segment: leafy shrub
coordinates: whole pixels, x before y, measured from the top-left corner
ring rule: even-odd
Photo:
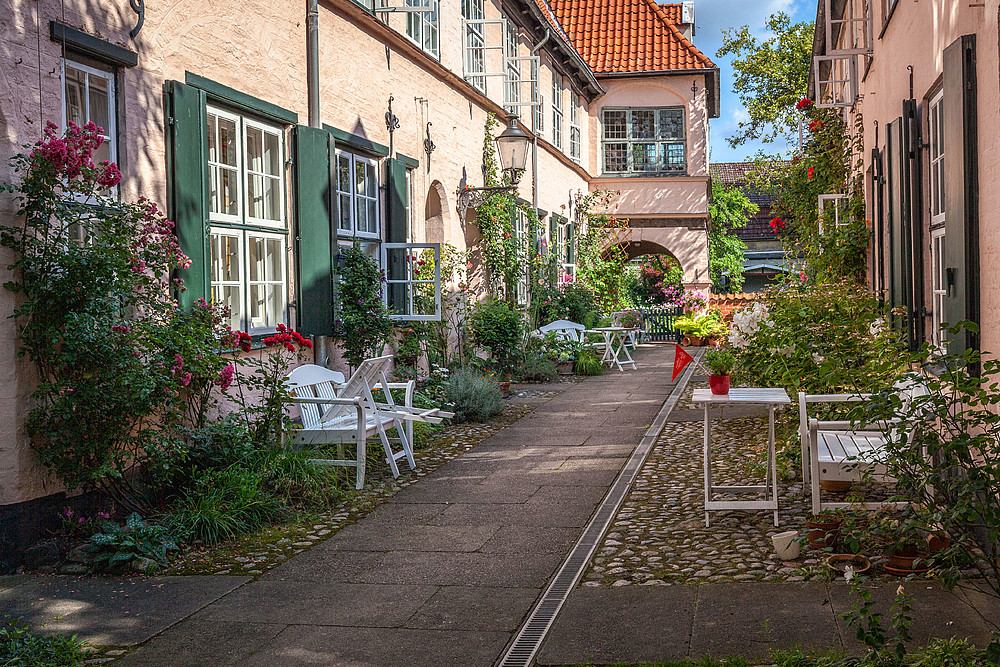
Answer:
[[[735,314],[729,334],[729,344],[737,356],[742,378],[750,386],[783,387],[791,396],[800,391],[811,393],[879,390],[889,385],[903,362],[904,355],[898,331],[886,325],[889,313],[879,305],[876,296],[851,281],[818,285],[778,286],[766,291],[762,300],[754,303]]]
[[[581,375],[590,376],[597,376],[604,374],[604,367],[600,356],[592,349],[588,348],[584,348],[578,354],[574,362],[574,372]]]
[[[29,666],[34,667],[74,667],[82,664],[86,655],[82,650],[82,643],[76,640],[76,636],[68,637],[57,635],[39,635],[30,631],[27,625],[19,620],[5,619],[0,628],[0,665],[7,667]]]
[[[525,358],[518,370],[518,378],[520,382],[538,383],[542,383],[554,381],[558,378],[558,373],[556,365],[552,360],[540,355],[530,355]]]
[[[469,421],[476,422],[484,422],[497,415],[503,410],[503,398],[498,385],[493,379],[485,378],[467,368],[451,375],[446,387],[446,402],[451,405],[450,410],[455,413],[454,421],[457,423]]]
[[[91,536],[90,542],[98,548],[95,558],[95,565],[114,571],[120,570],[138,559],[149,559],[161,566],[166,566],[169,553],[178,549],[173,537],[165,527],[147,522],[134,512],[127,517],[124,526],[110,520],[103,523],[102,532]]]
[[[384,274],[374,259],[365,254],[359,244],[355,243],[349,247],[341,249],[342,264],[339,273],[340,314],[338,337],[344,350],[344,355],[351,367],[356,367],[365,359],[378,355],[390,338],[392,326],[388,310],[383,301],[382,286],[384,282]]]
[[[534,318],[538,326],[557,320],[563,319],[583,324],[589,328],[593,325],[599,315],[599,309],[593,291],[581,283],[567,282],[558,287],[546,288],[540,290],[533,300]]]
[[[715,310],[711,310],[706,313],[699,315],[692,311],[686,312],[675,320],[674,327],[679,332],[698,338],[724,336],[728,331],[720,313]]]
[[[174,505],[169,518],[169,523],[176,533],[190,540],[200,540],[207,544],[212,544],[252,532],[276,518],[280,512],[280,503],[263,489],[263,479],[246,466],[235,465],[225,469],[205,471],[195,481],[191,488],[187,489]]]
[[[500,369],[506,371],[511,367],[523,336],[523,326],[520,314],[506,302],[494,299],[479,303],[473,307],[469,320],[472,339],[477,345],[488,350]]]

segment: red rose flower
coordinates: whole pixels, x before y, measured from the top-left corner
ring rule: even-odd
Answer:
[[[800,110],[808,108],[814,105],[811,99],[806,98],[802,98],[796,105],[796,109]]]
[[[807,171],[807,179],[812,179],[814,175],[814,169],[813,167],[809,167]]]

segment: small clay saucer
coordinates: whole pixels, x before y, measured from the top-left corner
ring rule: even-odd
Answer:
[[[904,577],[913,574],[922,574],[928,572],[930,568],[908,569],[903,569],[892,567],[887,565],[883,565],[884,570],[891,574]]]

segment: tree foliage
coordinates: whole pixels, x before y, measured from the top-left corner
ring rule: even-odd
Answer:
[[[729,276],[729,286],[736,291],[741,290],[744,282],[743,271],[743,258],[747,247],[743,240],[736,236],[735,230],[746,226],[748,217],[758,211],[759,207],[750,201],[741,189],[734,187],[728,187],[718,182],[713,182],[712,193],[713,200],[709,208],[712,221],[709,237],[709,256],[710,276],[714,286],[718,288],[722,287],[723,275]]]
[[[339,334],[344,350],[344,356],[352,368],[356,368],[364,359],[376,356],[382,351],[391,334],[392,324],[387,307],[383,301],[384,274],[374,259],[365,254],[359,243],[341,250],[342,264],[340,271],[340,292],[341,300]]]
[[[799,116],[795,112],[795,104],[806,95],[809,75],[814,27],[814,22],[792,23],[787,14],[779,12],[770,16],[765,23],[765,29],[771,36],[760,41],[752,34],[748,25],[723,30],[723,45],[717,52],[717,57],[732,56],[732,67],[734,74],[734,88],[749,115],[749,120],[739,122],[738,130],[726,140],[733,148],[752,140],[760,140],[769,143],[790,135],[796,130]]]

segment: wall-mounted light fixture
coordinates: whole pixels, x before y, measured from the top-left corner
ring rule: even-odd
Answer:
[[[508,118],[508,127],[495,139],[502,171],[509,185],[477,188],[467,187],[460,187],[457,192],[457,206],[461,220],[464,221],[467,208],[478,208],[491,196],[501,193],[516,191],[518,182],[525,169],[530,143],[529,138],[520,128],[517,114],[511,114]]]

